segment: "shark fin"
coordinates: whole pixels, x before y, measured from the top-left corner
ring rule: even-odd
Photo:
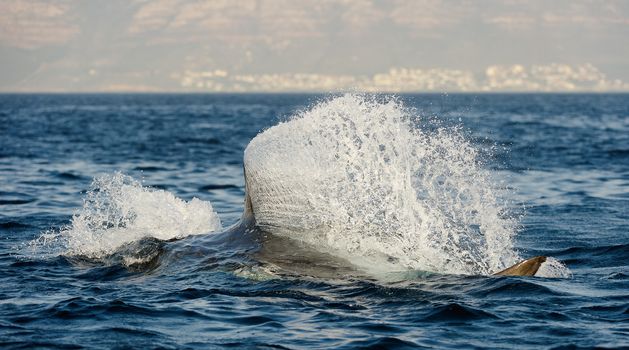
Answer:
[[[506,269],[496,273],[493,275],[510,276],[534,276],[538,270],[542,263],[546,261],[547,257],[543,256],[538,256],[523,261],[516,264]]]

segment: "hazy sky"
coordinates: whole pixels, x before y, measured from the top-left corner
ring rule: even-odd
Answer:
[[[0,0],[0,91],[329,91],[343,89],[394,91],[574,91],[629,91],[629,1],[540,1],[342,0]]]

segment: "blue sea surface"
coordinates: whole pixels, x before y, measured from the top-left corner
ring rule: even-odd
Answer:
[[[475,276],[432,273],[390,282],[367,278],[296,275],[273,278],[255,276],[256,259],[223,241],[214,241],[209,233],[176,240],[144,239],[134,243],[142,263],[129,264],[117,254],[102,260],[32,248],[48,233],[57,233],[71,225],[73,215],[81,208],[94,177],[120,172],[142,181],[143,186],[167,191],[187,201],[197,198],[211,203],[226,228],[238,222],[244,207],[243,152],[249,141],[262,131],[315,104],[327,96],[291,94],[0,94],[0,348],[447,348],[629,348],[629,94],[505,94],[403,95],[398,98],[419,115],[462,129],[465,137],[479,148],[489,171],[508,180],[514,209],[521,217],[515,244],[522,256],[550,255],[565,264],[572,275],[566,278]]]

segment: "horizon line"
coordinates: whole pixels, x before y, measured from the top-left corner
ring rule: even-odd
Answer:
[[[629,90],[558,90],[554,91],[540,90],[496,90],[492,91],[482,90],[476,90],[462,91],[458,90],[444,91],[427,90],[409,91],[368,91],[346,90],[333,90],[329,91],[317,90],[302,90],[288,91],[266,90],[238,91],[206,91],[184,90],[146,90],[142,91],[130,90],[122,90],[118,91],[106,90],[35,90],[31,91],[17,90],[0,90],[0,95],[57,95],[84,94],[88,95],[101,94],[121,95],[126,94],[148,95],[153,94],[192,95],[238,95],[257,94],[261,95],[284,94],[325,95],[344,94],[348,93],[352,94],[395,95],[410,95],[421,94],[440,95],[455,94],[459,95],[470,94],[488,95],[497,94],[607,94],[629,94]]]

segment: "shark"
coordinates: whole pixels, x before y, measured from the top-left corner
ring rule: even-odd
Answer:
[[[240,219],[236,224],[224,232],[230,240],[242,242],[246,241],[249,246],[254,247],[250,251],[256,260],[266,263],[279,269],[283,273],[298,275],[308,275],[318,277],[338,278],[340,276],[357,276],[362,273],[348,261],[332,254],[319,251],[292,239],[268,232],[268,228],[263,228],[258,225],[247,179],[249,175],[245,166],[245,190],[244,209]],[[534,276],[547,258],[546,256],[537,256],[519,262],[503,270],[493,273],[494,276]]]

